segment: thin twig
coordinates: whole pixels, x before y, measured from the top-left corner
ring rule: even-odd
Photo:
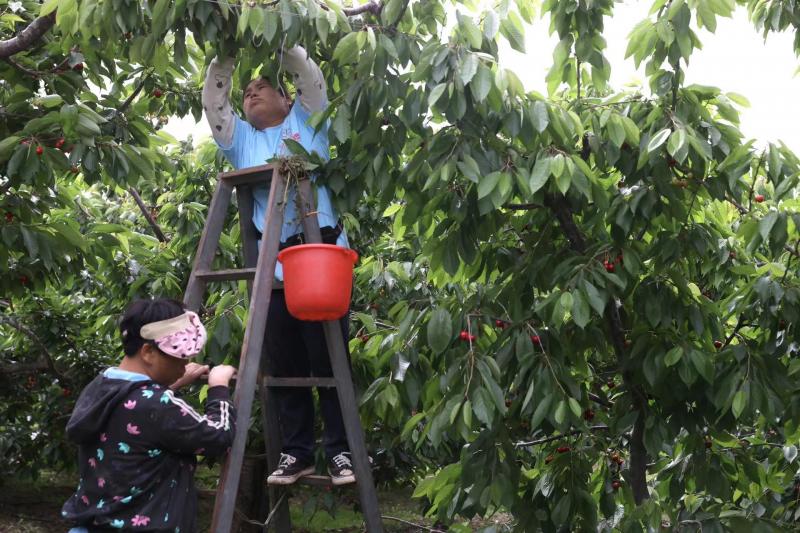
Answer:
[[[133,197],[141,211],[153,230],[160,242],[169,242],[162,230],[149,211],[140,196],[138,192],[134,187],[130,187],[129,192]]]
[[[423,530],[425,530],[431,533],[445,533],[445,531],[435,528],[428,527],[424,525],[415,523],[408,521],[395,517],[385,515],[381,515],[382,519],[395,521]]]
[[[583,430],[576,429],[563,434],[546,437],[543,438],[525,442],[518,442],[513,445],[516,447],[522,447],[533,446],[550,442],[562,439],[566,437],[582,434]],[[588,428],[592,431],[596,431],[609,430],[608,426],[602,425],[599,425]]]

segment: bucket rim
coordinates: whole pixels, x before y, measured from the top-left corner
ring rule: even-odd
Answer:
[[[288,247],[278,253],[277,259],[280,261],[282,257],[295,254],[302,251],[319,250],[323,250],[336,251],[341,250],[345,255],[349,255],[355,264],[359,256],[357,252],[353,249],[333,244],[315,243],[307,243]]]

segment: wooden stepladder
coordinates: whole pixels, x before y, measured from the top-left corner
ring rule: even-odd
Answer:
[[[323,322],[334,377],[271,377],[265,362],[269,359],[263,348],[269,306],[273,288],[278,288],[273,279],[279,249],[287,179],[271,164],[218,175],[217,185],[209,210],[184,298],[186,307],[196,311],[202,304],[207,282],[247,280],[250,299],[248,318],[241,351],[236,389],[233,400],[237,413],[237,429],[233,445],[223,464],[214,508],[211,532],[216,533],[231,533],[254,397],[258,386],[262,403],[261,416],[267,455],[268,471],[277,468],[281,447],[277,413],[270,391],[270,387],[336,387],[353,462],[356,482],[367,532],[382,533],[383,529],[358,411],[350,369],[345,350],[345,341],[338,321]],[[245,269],[211,270],[234,187],[237,194]],[[298,211],[301,215],[306,243],[322,243],[315,208],[310,202],[314,197],[309,179],[300,179],[297,184]],[[285,488],[269,486],[270,513],[266,523],[278,532],[292,531]],[[264,222],[265,232],[259,249],[255,228],[251,222],[253,210],[253,186],[269,184],[269,200]],[[309,476],[298,481],[318,485],[330,484],[327,476]]]

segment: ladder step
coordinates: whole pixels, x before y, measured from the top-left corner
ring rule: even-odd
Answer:
[[[333,486],[330,476],[313,474],[313,475],[304,476],[298,479],[297,483],[305,485],[320,486]]]
[[[277,377],[267,376],[265,379],[265,384],[270,387],[335,387],[336,383],[335,378],[331,377]]]
[[[201,271],[196,273],[196,277],[208,282],[209,281],[225,281],[251,279],[255,279],[256,268],[246,268],[242,269],[231,269],[212,271]]]

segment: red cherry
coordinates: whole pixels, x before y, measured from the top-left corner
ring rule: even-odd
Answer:
[[[6,222],[10,223],[13,222],[14,216],[11,212],[6,212],[5,214],[5,218]]]
[[[616,480],[612,482],[612,486],[613,490],[617,491],[621,486],[622,485],[620,481]]]
[[[555,450],[559,453],[566,453],[570,451],[571,450],[570,446],[562,446],[560,447],[559,447]]]
[[[632,343],[633,342],[629,339],[625,339],[624,344],[625,347],[627,348],[631,347]]]
[[[719,340],[715,340],[713,344],[716,349],[720,349],[723,345],[723,342]]]
[[[507,399],[506,401],[505,399],[505,406],[508,408],[510,408],[513,402],[512,401]]]
[[[74,71],[81,73],[82,71],[84,67],[83,63],[77,63],[72,67]]]
[[[156,88],[153,92],[152,95],[156,98],[160,98],[163,94],[163,93],[160,89]]]
[[[63,138],[59,138],[55,143],[55,148],[60,149],[64,144],[65,143],[65,139]]]
[[[541,340],[539,336],[537,335],[532,335],[530,338],[534,345],[541,346]]]
[[[669,168],[673,168],[677,165],[677,161],[675,159],[670,157],[670,158],[667,159],[667,165]]]
[[[71,390],[68,388],[64,388],[62,391],[62,396],[66,398],[67,397],[71,396]]]
[[[506,323],[502,320],[499,319],[495,320],[495,322],[496,327],[503,329],[506,327]]]
[[[785,320],[780,320],[778,325],[781,330],[785,329],[787,324]],[[8,217],[9,213],[8,215],[7,213],[7,219]]]
[[[615,463],[619,463],[621,461],[620,457],[618,453],[613,453],[610,457],[611,461]]]
[[[704,444],[706,449],[711,449],[713,444],[711,440],[705,440]]]
[[[459,338],[462,340],[467,341],[470,339],[470,335],[467,330],[462,330],[459,335]]]
[[[22,145],[26,145],[24,146],[30,145],[30,141],[27,139],[22,139],[20,143]]]
[[[613,380],[609,380],[606,385],[607,385],[608,388],[611,389],[615,388],[616,385],[614,381]]]
[[[759,203],[763,202],[765,198],[763,195],[759,194],[757,194],[756,196],[755,194],[754,200],[758,203]]]
[[[549,464],[550,463],[554,460],[554,456],[551,454],[545,458],[545,464]]]
[[[19,279],[20,284],[25,285],[27,285],[29,281],[29,278],[25,275],[21,275],[20,274]]]
[[[77,174],[79,172],[79,168],[75,165],[73,165],[70,169],[70,170],[73,174]]]
[[[42,155],[44,151],[42,146],[37,146],[36,150],[36,154],[41,156]]]
[[[475,342],[477,337],[474,335],[469,335],[468,340],[471,342]]]
[[[729,254],[729,258],[731,259],[735,259],[737,256],[735,251],[730,251]]]
[[[362,335],[358,338],[364,343],[365,343],[369,340],[369,336],[367,335]]]
[[[613,263],[606,261],[604,263],[605,268],[607,272],[612,273],[615,271],[615,267]]]
[[[586,409],[583,414],[583,418],[588,421],[589,421],[593,420],[595,416],[595,412],[590,409]]]

